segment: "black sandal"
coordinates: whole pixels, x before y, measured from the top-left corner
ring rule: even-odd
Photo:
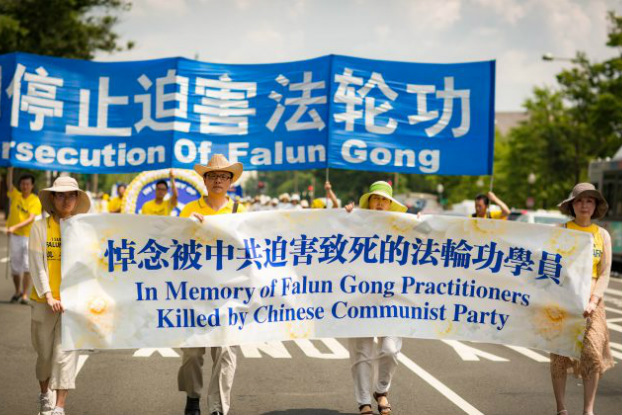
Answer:
[[[374,392],[373,396],[377,403],[378,409],[380,415],[390,415],[391,413],[391,406],[388,402],[387,405],[381,405],[378,401],[380,397],[384,397],[386,398],[389,392],[381,393]]]
[[[374,414],[372,408],[373,407],[369,404],[362,404],[364,405],[360,405],[358,409],[359,409],[359,415],[372,415]],[[362,411],[361,410],[366,407],[369,407],[369,410],[360,412]]]

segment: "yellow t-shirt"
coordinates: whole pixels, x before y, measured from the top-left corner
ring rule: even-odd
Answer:
[[[312,201],[311,206],[312,209],[325,209],[326,207],[326,205],[325,198],[317,198]]]
[[[604,246],[604,242],[598,226],[594,224],[589,225],[591,226],[584,227],[577,225],[574,221],[566,222],[566,228],[581,231],[588,232],[592,234],[594,238],[593,257],[593,267],[592,278],[597,279],[598,277],[598,266],[601,260],[603,253]]]
[[[210,207],[206,203],[202,196],[201,198],[187,204],[181,212],[179,217],[190,217],[191,214],[195,212],[204,215],[209,215],[228,214],[233,213],[233,208],[234,204],[233,200],[229,199],[227,204],[224,207],[217,211],[215,211]],[[241,213],[247,210],[242,204],[238,203],[237,213]]]
[[[141,209],[141,214],[145,215],[149,215],[170,216],[171,212],[176,208],[171,204],[171,200],[166,200],[159,204],[156,203],[155,199],[144,203]]]
[[[24,199],[21,192],[14,187],[8,192],[8,196],[10,199],[10,207],[9,218],[7,224],[8,227],[18,224],[28,219],[32,213],[36,216],[41,215],[42,210],[41,203],[38,196],[32,193],[26,198]],[[15,231],[15,234],[27,237],[29,236],[32,225],[32,223]]]
[[[506,217],[503,217],[503,212],[501,211],[492,211],[488,210],[486,215],[485,218],[492,219],[506,220],[507,219],[507,215]],[[476,213],[471,216],[473,217],[477,217]]]
[[[118,212],[121,208],[121,202],[122,202],[121,198],[117,197],[114,197],[109,200],[108,205],[108,211],[111,213],[118,213]]]
[[[60,300],[61,270],[61,237],[60,224],[51,216],[46,219],[47,230],[46,253],[49,282],[52,294],[56,300]],[[46,301],[45,297],[39,297],[33,286],[30,298],[34,301],[45,303]]]

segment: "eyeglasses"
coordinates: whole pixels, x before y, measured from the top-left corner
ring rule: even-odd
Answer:
[[[56,199],[63,200],[72,200],[77,198],[78,197],[77,193],[73,192],[57,192],[55,193],[54,194]]]
[[[223,173],[224,174],[211,173],[207,173],[206,176],[209,180],[216,180],[218,179],[222,181],[227,181],[232,179],[232,175]]]

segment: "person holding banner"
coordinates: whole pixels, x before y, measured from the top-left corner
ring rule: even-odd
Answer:
[[[402,339],[398,337],[379,337],[376,345],[373,338],[354,338],[349,340],[350,358],[352,366],[351,370],[354,381],[354,389],[360,415],[373,415],[371,396],[372,383],[375,378],[375,383],[373,391],[373,397],[376,401],[380,415],[389,415],[392,411],[387,397],[393,376],[397,368],[398,362],[397,357],[401,349]],[[408,208],[392,197],[392,186],[388,183],[381,180],[370,185],[369,192],[360,197],[359,208],[382,211],[406,212]],[[346,211],[351,212],[354,206],[353,202],[345,206]]]
[[[505,219],[510,215],[510,210],[506,204],[500,199],[491,191],[486,194],[478,194],[475,199],[475,212],[471,217],[494,219]],[[501,208],[501,212],[495,211],[490,211],[489,206],[491,201],[497,205]]]
[[[311,206],[312,209],[325,209],[330,207],[335,208],[339,208],[339,202],[334,192],[333,192],[331,183],[327,180],[324,186],[326,193],[326,198],[317,198],[312,201]],[[328,202],[329,198],[332,204],[333,205],[328,206]]]
[[[202,223],[207,215],[233,214],[243,212],[245,208],[227,196],[227,191],[232,183],[238,180],[242,173],[243,167],[241,163],[230,163],[223,154],[214,154],[206,166],[196,164],[194,169],[204,180],[207,191],[207,195],[187,204],[181,212],[179,217],[192,218]],[[208,410],[211,415],[226,415],[230,407],[230,396],[236,368],[237,354],[237,347],[233,346],[211,347],[212,371],[208,389]],[[178,386],[180,391],[186,392],[187,398],[185,409],[185,415],[200,415],[200,398],[203,387],[203,357],[206,351],[205,347],[197,348],[182,348],[182,364],[178,373]]]
[[[11,303],[19,302],[27,305],[31,278],[28,261],[28,247],[30,231],[35,218],[41,214],[41,203],[39,197],[33,193],[35,182],[34,176],[27,174],[21,176],[18,183],[19,191],[13,185],[13,168],[9,166],[7,177],[8,196],[10,200],[9,215],[7,223],[7,232],[9,236],[9,246],[11,271],[15,288],[15,292],[11,299]]]
[[[583,341],[583,347],[580,360],[573,359],[555,354],[551,354],[550,368],[558,415],[568,415],[565,403],[565,388],[568,369],[583,379],[584,391],[584,403],[583,414],[592,415],[599,379],[602,374],[614,365],[609,343],[609,332],[607,326],[603,297],[609,282],[612,259],[612,247],[610,235],[606,230],[596,225],[591,221],[604,217],[608,209],[608,204],[600,192],[590,183],[579,183],[573,189],[569,197],[557,206],[563,214],[573,217],[573,220],[564,224],[565,228],[592,233],[594,242],[592,275],[585,277],[591,279],[591,295],[583,316],[587,318],[587,325]]]
[[[168,193],[169,186],[165,180],[160,180],[156,183],[155,198],[144,203],[141,209],[141,214],[146,215],[170,216],[171,213],[177,205],[178,197],[174,174],[172,169],[170,169],[169,174],[171,185],[171,196],[167,202],[163,199]]]
[[[90,208],[90,200],[86,193],[79,189],[76,180],[70,177],[58,177],[52,187],[40,191],[41,206],[50,216],[36,221],[31,229],[28,255],[34,286],[30,297],[33,302],[31,314],[31,332],[32,344],[37,355],[36,374],[40,387],[39,401],[41,414],[63,415],[68,390],[75,388],[75,383],[78,355],[77,351],[63,351],[61,344],[61,316],[64,310],[60,295],[61,276],[61,252],[62,248],[60,222],[74,215],[88,212]],[[52,402],[55,394],[51,391],[56,391],[56,401]]]
[[[119,183],[117,187],[118,196],[111,198],[108,203],[108,209],[109,213],[120,213],[122,204],[123,197],[127,186],[123,183]]]

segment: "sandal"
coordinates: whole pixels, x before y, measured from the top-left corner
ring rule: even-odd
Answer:
[[[380,393],[374,392],[373,396],[377,403],[380,415],[390,415],[391,413],[391,406],[388,402],[388,399],[386,405],[381,405],[379,402],[379,398],[383,397],[387,398],[388,392],[382,393]]]
[[[360,405],[358,409],[359,409],[359,415],[372,415],[374,414],[372,408],[373,407],[369,404],[362,404],[364,405]],[[362,410],[366,407],[370,408],[369,409],[365,411]]]

